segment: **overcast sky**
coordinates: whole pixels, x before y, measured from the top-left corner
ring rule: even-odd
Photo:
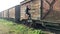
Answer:
[[[0,0],[0,12],[7,9],[16,5],[20,4],[21,1],[24,1],[22,0]]]

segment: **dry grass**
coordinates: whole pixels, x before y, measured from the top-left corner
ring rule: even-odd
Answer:
[[[11,21],[8,21],[4,19],[0,19],[0,34],[44,34],[41,30],[37,30],[32,28],[30,28],[26,26],[21,24],[17,24]]]

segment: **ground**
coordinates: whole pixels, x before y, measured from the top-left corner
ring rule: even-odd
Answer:
[[[9,28],[4,25],[0,23],[0,34],[7,34],[7,33],[9,30]]]
[[[24,25],[15,23],[16,22],[9,21],[4,19],[0,19],[0,34],[52,34],[54,33],[46,32],[45,32],[39,29],[40,30],[38,30],[31,28],[28,27]]]
[[[30,28],[24,25],[15,23],[16,22],[9,21],[4,19],[0,19],[0,34],[43,34],[41,30],[37,30],[32,28]]]

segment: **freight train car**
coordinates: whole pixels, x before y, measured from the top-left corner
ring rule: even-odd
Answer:
[[[40,15],[41,8],[40,10],[41,5],[41,1],[39,0],[23,0],[25,1],[21,2],[20,12],[21,16],[20,14],[21,18],[20,20],[22,21],[26,20],[24,21],[28,21],[24,23],[25,24],[26,23],[27,25],[27,22],[32,22],[33,25],[35,22],[41,24],[40,21],[40,19],[41,15],[40,17],[41,13]],[[28,8],[28,9],[27,10],[27,8]],[[30,15],[30,16],[29,17],[29,15]]]
[[[8,17],[9,15],[9,20],[13,20],[17,22],[19,21],[20,17],[20,5],[16,5],[18,6],[15,6],[11,8],[7,9],[10,11],[8,12],[9,14]]]
[[[3,15],[1,11],[0,13],[0,17],[1,19]]]
[[[0,13],[0,18],[1,16],[1,11]]]
[[[41,11],[42,16],[42,20],[43,20],[45,25],[50,25],[53,26],[51,25],[56,26],[60,26],[60,8],[59,10],[60,6],[60,3],[59,5],[60,1],[60,0],[42,0],[42,13]]]
[[[9,8],[9,20],[15,20],[15,7],[11,7],[13,8]]]
[[[23,0],[25,1],[21,2],[21,7],[20,8],[21,10],[21,14],[20,12],[21,16],[21,19],[19,20],[23,20],[26,19],[24,20],[28,19],[30,13],[31,17],[30,15],[31,19],[31,20],[35,21],[35,22],[46,26],[49,25],[56,26],[60,26],[60,8],[59,10],[60,6],[60,3],[59,5],[60,1],[60,0]],[[26,11],[29,13],[28,15],[26,12]],[[28,8],[28,9],[27,10],[27,8]],[[38,21],[39,21],[39,22],[38,23]]]
[[[2,15],[1,18],[5,17],[4,16],[4,11],[2,11],[1,14]]]
[[[3,18],[7,19],[8,17],[8,10],[9,9],[3,11]]]
[[[29,13],[30,11],[31,17],[32,19],[36,20],[40,20],[40,7],[39,9],[40,5],[40,0],[28,0],[21,2],[21,9],[20,7],[21,11],[21,20],[26,19],[28,19],[28,15],[26,13],[27,5],[29,9],[30,7]]]
[[[10,8],[1,12],[0,13],[0,18],[2,18],[7,19],[12,21],[19,22],[20,20],[20,5],[16,5],[16,6]]]
[[[2,11],[2,18],[4,18],[4,11]]]

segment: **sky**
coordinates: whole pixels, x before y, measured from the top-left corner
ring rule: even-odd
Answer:
[[[7,9],[20,4],[21,1],[24,1],[22,0],[0,0],[0,12]]]

